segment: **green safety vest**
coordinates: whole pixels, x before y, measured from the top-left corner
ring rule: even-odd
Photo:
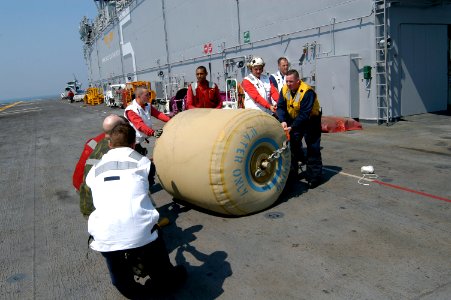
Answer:
[[[95,165],[109,149],[108,140],[105,138],[99,141],[91,154],[87,160],[85,166],[84,170],[83,181],[80,187],[80,210],[84,217],[88,217],[95,209],[91,192],[91,190],[86,184],[86,177],[93,165]]]

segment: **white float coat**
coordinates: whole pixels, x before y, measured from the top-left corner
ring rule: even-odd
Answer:
[[[151,111],[151,105],[147,104],[144,109],[137,103],[136,99],[134,99],[131,104],[127,106],[124,112],[124,116],[127,118],[126,112],[129,110],[133,111],[140,116],[144,123],[150,128],[152,128]],[[132,122],[129,122],[131,126],[135,129],[136,133],[136,143],[139,144],[145,140],[145,138],[150,137],[144,133],[140,131],[134,126]]]
[[[112,149],[102,157],[101,161],[94,166],[87,175],[86,183],[91,188],[95,210],[90,216],[88,222],[88,230],[95,240],[89,245],[93,250],[104,252],[136,248],[147,244],[155,240],[158,236],[157,231],[151,232],[154,225],[158,223],[159,214],[153,205],[150,198],[148,177],[151,164],[150,160],[127,147]]]
[[[276,81],[277,82],[277,86],[279,93],[286,82],[286,76],[282,75],[280,71],[275,72],[277,73],[272,74],[272,75]]]
[[[250,74],[244,78],[252,83],[261,96],[271,105],[275,105],[277,103],[271,99],[271,86],[268,75],[261,74],[260,79],[256,77],[252,74]],[[256,102],[250,97],[245,90],[245,96],[244,105],[246,109],[258,109],[267,113],[272,114],[271,110],[264,107]]]

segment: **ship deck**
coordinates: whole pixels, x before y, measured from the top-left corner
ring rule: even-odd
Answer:
[[[363,123],[364,130],[322,135],[325,183],[310,191],[302,181],[287,188],[275,205],[259,213],[239,218],[220,217],[173,201],[169,194],[156,185],[153,196],[161,215],[169,218],[171,222],[163,231],[172,262],[185,265],[189,275],[187,282],[181,289],[164,297],[170,299],[449,299],[451,292],[451,124],[448,114],[423,114],[406,118],[390,126]],[[0,299],[123,299],[111,284],[105,263],[101,255],[87,248],[87,223],[79,211],[79,198],[72,185],[72,172],[82,150],[84,141],[100,132],[103,118],[110,113],[122,114],[123,110],[57,100],[19,103],[12,106],[0,106],[1,142],[0,178],[1,232],[1,262]],[[361,166],[372,165],[378,177],[376,181],[359,181]],[[156,127],[162,127],[162,123],[156,120]]]

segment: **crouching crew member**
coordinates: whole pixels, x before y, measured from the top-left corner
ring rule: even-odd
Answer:
[[[152,116],[164,122],[168,122],[171,119],[162,112],[158,111],[155,107],[151,105],[150,91],[145,87],[137,87],[135,93],[136,98],[132,102],[125,110],[124,115],[129,121],[131,126],[136,130],[136,143],[135,150],[143,155],[147,155],[147,149],[141,146],[141,143],[151,136],[159,137],[162,133],[162,129],[156,130],[152,129],[152,123],[151,116]]]
[[[322,176],[322,161],[320,148],[321,132],[321,114],[320,105],[316,94],[310,86],[300,80],[299,73],[295,70],[288,70],[286,77],[286,83],[281,90],[277,107],[277,114],[284,130],[290,130],[290,147],[292,156],[291,163],[292,163],[291,170],[293,175],[297,175],[298,171],[298,162],[306,163],[306,178],[311,189],[320,184]],[[305,158],[302,146],[302,140],[304,137],[307,148],[307,157]]]
[[[151,163],[149,159],[133,150],[135,142],[135,130],[128,124],[119,124],[111,130],[109,143],[111,150],[107,152],[97,164],[91,168],[86,179],[87,185],[91,188],[95,209],[89,217],[88,222],[88,230],[94,240],[89,244],[92,249],[100,252],[105,257],[113,285],[126,297],[134,297],[162,287],[172,288],[184,281],[187,272],[183,266],[174,267],[171,263],[160,232],[157,225],[159,214],[153,205],[150,197],[148,179]],[[133,279],[138,267],[141,276],[149,274],[150,278],[144,286]]]
[[[104,119],[102,127],[104,132],[101,134],[87,141],[79,161],[76,166],[73,176],[73,182],[76,189],[79,190],[80,200],[80,210],[86,220],[94,209],[91,192],[85,181],[87,175],[94,164],[98,162],[105,153],[109,151],[109,144],[108,146],[109,135],[112,129],[119,124],[127,124],[127,121],[124,117],[113,114],[111,114]]]

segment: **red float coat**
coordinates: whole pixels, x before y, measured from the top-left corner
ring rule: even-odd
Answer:
[[[187,95],[187,109],[200,108],[222,108],[222,101],[221,101],[218,87],[216,84],[206,81],[201,83],[195,83],[191,84],[188,88]],[[193,92],[193,88],[194,86],[196,91],[195,96]]]

